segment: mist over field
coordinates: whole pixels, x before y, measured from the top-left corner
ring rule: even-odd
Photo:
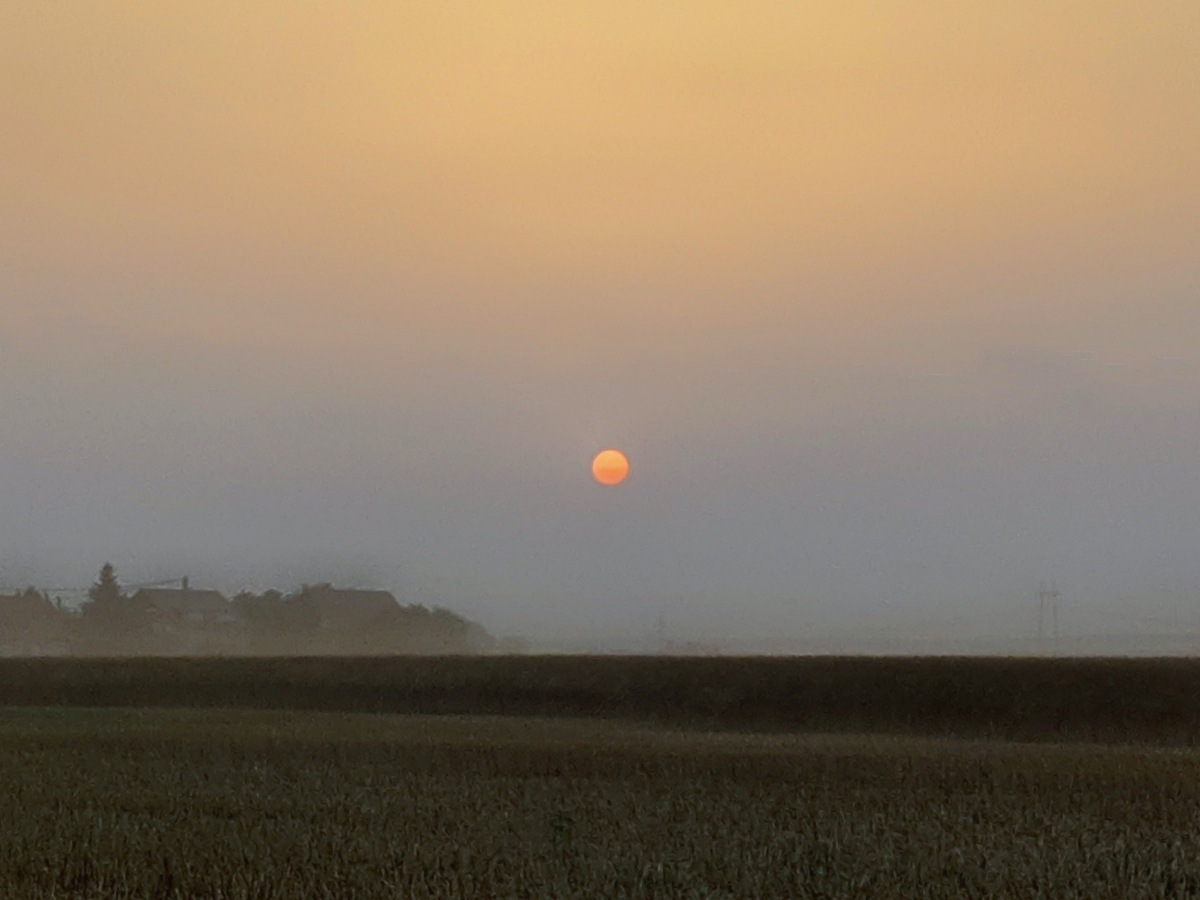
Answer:
[[[107,559],[130,584],[184,576],[226,592],[319,583],[392,589],[403,602],[448,605],[499,635],[521,634],[550,649],[648,648],[666,642],[765,648],[807,640],[869,648],[881,641],[1008,641],[1035,635],[1038,586],[1058,586],[1064,637],[1107,635],[1134,649],[1145,635],[1200,634],[1200,15],[1195,3],[1065,3],[796,9],[780,4],[576,8],[340,4],[216,3],[186,13],[149,4],[11,3],[0,15],[0,588],[86,588]],[[594,453],[620,447],[633,464],[628,482],[603,489],[588,474]]]
[[[3,0],[0,4],[0,798],[0,898],[299,900],[334,897],[889,900],[972,897],[1120,900],[1200,896],[1200,6],[1197,0],[906,0],[603,1]]]

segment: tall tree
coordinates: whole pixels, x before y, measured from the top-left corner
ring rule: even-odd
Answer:
[[[97,582],[90,587],[88,593],[90,600],[94,603],[101,603],[113,601],[120,599],[122,594],[116,575],[115,567],[107,561],[101,568]]]

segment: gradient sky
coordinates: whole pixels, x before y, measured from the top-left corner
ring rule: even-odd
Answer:
[[[277,2],[182,4],[8,0],[0,15],[0,584],[86,584],[109,557],[130,582],[182,574],[229,589],[327,578],[389,587],[464,610],[497,632],[579,638],[648,632],[661,614],[677,637],[945,633],[985,635],[1028,631],[1038,581],[1056,578],[1075,626],[1102,630],[1200,618],[1200,4],[1194,0],[1002,2],[475,3]],[[628,452],[634,474],[617,490],[590,482],[591,455],[609,445]]]

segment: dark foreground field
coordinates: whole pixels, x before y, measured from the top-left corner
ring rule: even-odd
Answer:
[[[297,898],[962,898],[1155,898],[1200,896],[1200,664],[1185,660],[745,659],[518,658],[225,660],[9,660],[0,662],[0,898],[292,899]]]
[[[750,735],[656,730],[611,722],[246,711],[30,708],[0,711],[0,894],[7,898],[595,898],[1116,898],[1185,897],[1200,894],[1200,751],[956,741],[898,737]]]
[[[726,730],[864,732],[1042,741],[1090,741],[1188,746],[1200,744],[1200,659],[805,658],[697,659],[586,657],[356,658],[270,659],[0,660],[0,706],[210,707],[402,713],[607,718],[682,727]]]

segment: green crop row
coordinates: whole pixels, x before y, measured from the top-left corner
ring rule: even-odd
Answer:
[[[929,898],[1164,898],[1200,895],[1200,753],[1190,750],[970,742],[889,737],[708,734],[592,721],[418,717],[206,710],[86,710],[63,708],[8,710],[0,714],[0,896],[18,898],[293,900],[301,898]]]

